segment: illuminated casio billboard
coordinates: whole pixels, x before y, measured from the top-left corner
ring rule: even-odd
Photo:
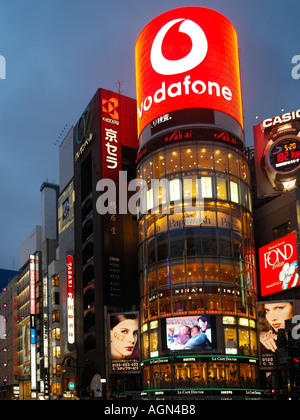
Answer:
[[[139,137],[143,130],[147,131],[160,125],[162,131],[171,123],[174,128],[178,118],[177,112],[181,110],[198,110],[198,116],[201,120],[201,111],[219,111],[228,115],[233,118],[242,131],[243,127],[241,93],[237,37],[235,29],[227,19],[216,11],[198,7],[186,7],[169,11],[152,20],[142,31],[136,43],[136,64],[138,131]],[[202,120],[214,124],[213,118],[206,113],[207,117]],[[193,120],[197,121],[197,115]]]
[[[265,197],[285,192],[300,186],[300,109],[263,120],[261,123],[253,127],[254,136],[255,156],[257,184],[257,193],[259,198]]]

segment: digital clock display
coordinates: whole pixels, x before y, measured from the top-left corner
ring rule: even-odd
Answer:
[[[280,139],[276,141],[269,151],[269,161],[270,165],[276,172],[283,173],[289,173],[294,171],[299,168],[300,164],[300,141],[295,137],[287,137],[289,138]]]

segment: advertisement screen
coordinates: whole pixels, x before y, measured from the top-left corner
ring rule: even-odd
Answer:
[[[260,198],[271,196],[293,189],[300,186],[300,109],[270,118],[265,119],[253,127],[255,158],[255,163],[257,183],[257,196]]]
[[[260,279],[261,291],[261,295],[264,296],[290,289],[299,285],[298,263],[297,240],[296,231],[260,248],[259,251]]]
[[[157,125],[168,121],[173,117],[167,114],[177,110],[188,109],[216,110],[227,114],[234,118],[243,129],[240,79],[237,36],[234,28],[227,18],[215,11],[199,7],[186,7],[169,11],[152,20],[143,30],[138,38],[136,45],[136,67],[138,132],[139,136],[148,123],[153,122]]]
[[[207,350],[215,348],[214,332],[215,329],[214,318],[207,316],[201,316],[197,316],[177,317],[167,318],[166,321],[167,348],[171,350],[194,350],[196,351]]]
[[[258,336],[260,343],[260,366],[266,368],[273,368],[275,365],[275,356],[277,348],[278,329],[286,329],[286,321],[291,320],[296,313],[294,301],[266,301],[257,303],[258,330]]]
[[[110,347],[109,352],[111,364],[111,373],[127,373],[139,371],[139,349],[138,342],[139,320],[138,312],[130,312],[128,313],[116,313],[108,315],[109,329],[109,339]]]

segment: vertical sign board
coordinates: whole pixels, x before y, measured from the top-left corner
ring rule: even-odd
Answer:
[[[74,263],[72,255],[67,255],[66,258],[67,281],[67,330],[68,344],[72,346],[75,342],[75,322],[74,299]]]
[[[36,255],[30,255],[29,273],[30,279],[30,345],[31,367],[31,391],[34,393],[37,389],[36,372],[37,374],[36,353],[36,333],[35,316],[36,312],[35,305],[35,286],[37,269],[36,264]]]
[[[116,196],[118,198],[119,181],[119,171],[122,171],[121,144],[121,130],[120,123],[121,117],[120,108],[120,96],[116,93],[108,91],[102,89],[100,97],[100,144],[101,155],[102,177],[113,181],[116,189]],[[122,252],[121,246],[122,242],[120,238],[121,232],[121,218],[119,212],[119,203],[117,199],[107,204],[110,208],[109,213],[103,214],[104,238],[104,251],[105,255],[104,260],[106,263],[104,269],[104,275],[107,280],[106,285],[106,295],[108,300],[113,299],[121,299],[121,274]]]
[[[261,291],[261,295],[264,296],[284,291],[300,285],[298,270],[298,261],[297,238],[296,232],[292,232],[292,233],[281,238],[260,248],[259,249],[260,279]]]

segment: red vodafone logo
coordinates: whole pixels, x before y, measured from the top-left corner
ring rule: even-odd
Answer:
[[[154,70],[158,73],[164,75],[172,75],[182,73],[190,70],[197,66],[202,62],[206,55],[208,47],[207,39],[204,32],[198,24],[188,19],[174,19],[163,26],[156,36],[152,45],[151,54],[151,63]],[[188,54],[184,57],[176,60],[168,59],[163,55],[162,48],[164,40],[169,30],[178,22],[182,22],[179,28],[179,32],[183,33],[189,36],[192,44],[192,47]]]
[[[157,118],[165,114],[176,110],[192,108],[203,108],[214,109],[228,114],[237,120],[242,128],[243,126],[237,36],[232,24],[223,16],[217,12],[205,8],[195,7],[189,7],[173,10],[157,17],[147,25],[141,33],[136,44],[136,72],[137,94],[138,128],[139,136],[147,125]]]

